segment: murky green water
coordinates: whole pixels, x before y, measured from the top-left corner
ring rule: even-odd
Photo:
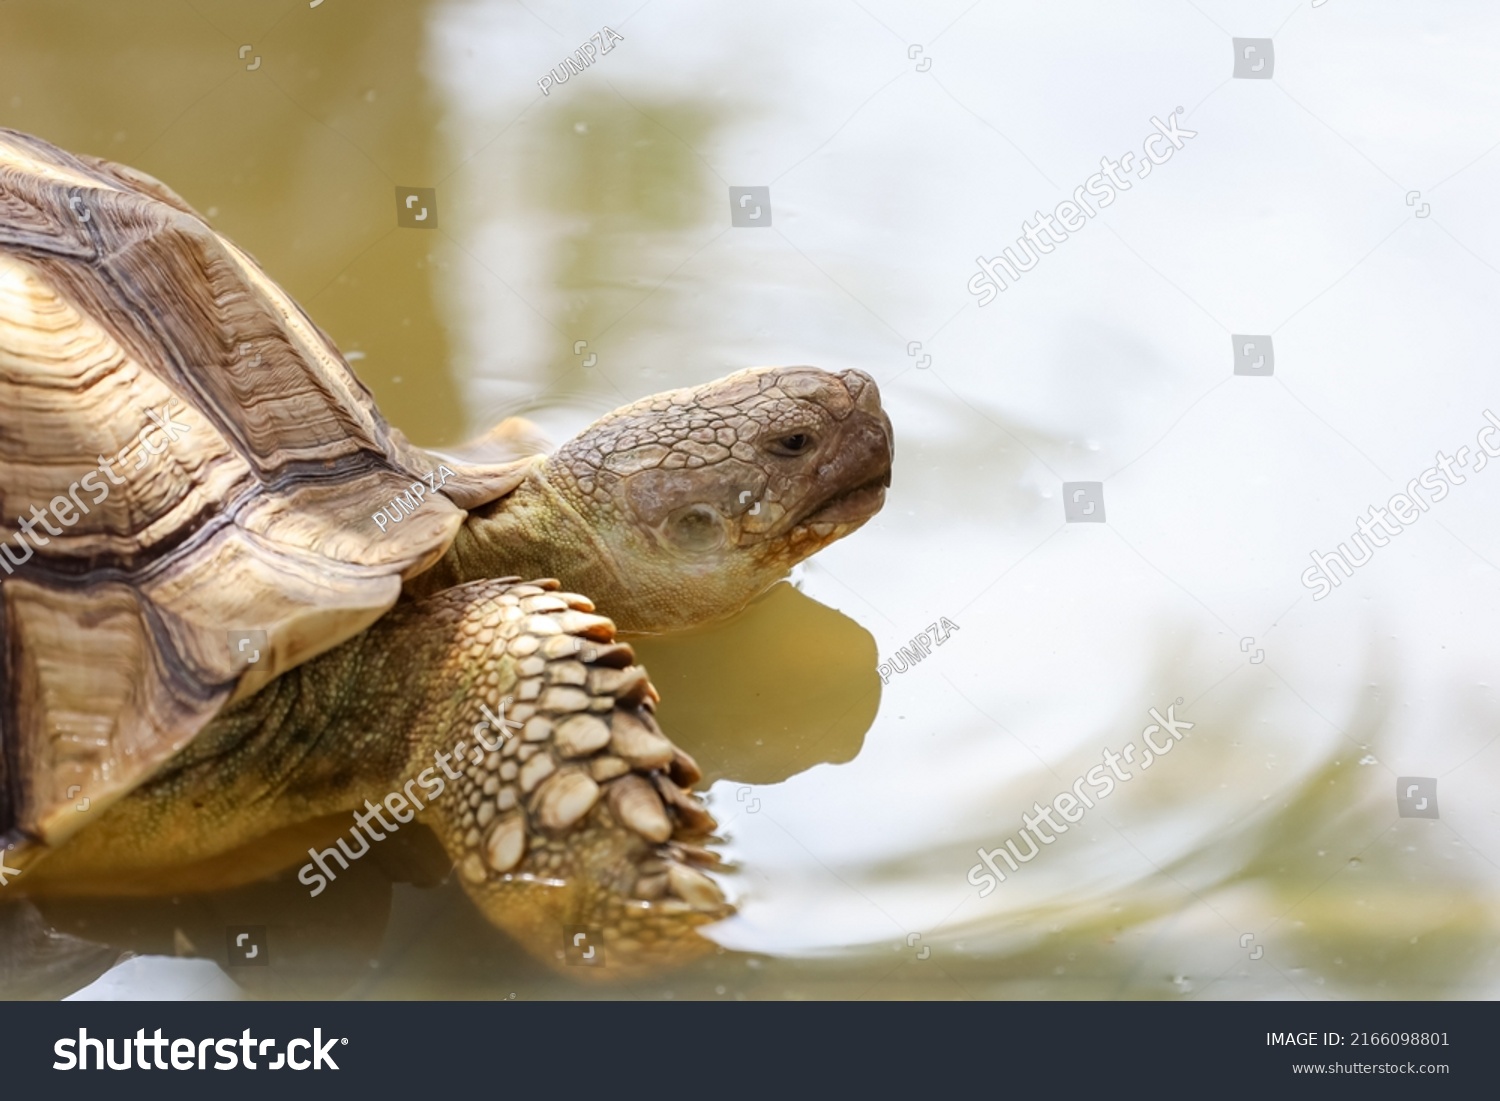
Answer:
[[[346,351],[390,419],[421,445],[450,445],[520,411],[560,438],[625,400],[765,361],[861,367],[878,378],[897,433],[897,476],[885,513],[729,625],[637,647],[663,694],[662,725],[705,766],[743,913],[715,934],[725,950],[683,972],[602,992],[637,997],[1471,997],[1495,990],[1497,874],[1493,690],[1457,657],[1412,688],[1409,618],[1367,600],[1320,613],[1339,642],[1314,629],[1290,564],[1270,584],[1257,575],[1208,610],[1196,572],[1148,529],[1129,527],[1129,466],[1203,386],[1152,366],[1172,353],[1143,345],[1123,353],[1107,309],[1068,320],[1040,344],[1013,319],[975,321],[956,274],[939,297],[917,252],[928,219],[984,222],[980,199],[911,208],[922,181],[955,169],[920,144],[888,156],[904,107],[863,110],[878,81],[854,64],[859,92],[826,83],[821,99],[795,100],[776,85],[816,50],[749,34],[746,52],[643,70],[632,49],[659,59],[710,50],[677,7],[621,24],[620,52],[541,99],[534,81],[613,15],[534,16],[512,4],[202,0],[174,3],[2,0],[0,13],[0,122],[159,176],[259,259]],[[291,875],[236,890],[175,898],[45,903],[45,922],[90,944],[32,993],[63,994],[121,952],[224,960],[226,927],[267,926],[272,966],[229,971],[246,992],[266,997],[575,997],[602,993],[548,973],[488,926],[456,886],[435,843],[409,830],[313,900]],[[1195,723],[1192,736],[984,898],[967,878],[977,853],[1013,837],[1034,802],[1052,799],[1171,704]],[[1112,473],[1121,526],[1061,525],[1058,480]],[[1444,777],[1445,820],[1396,817],[1391,792],[1394,770]],[[730,229],[725,187],[772,181],[772,231]],[[884,685],[876,668],[939,618],[956,625],[941,646]],[[394,193],[404,185],[437,189],[435,229],[398,228]],[[982,137],[932,106],[931,138],[972,156]],[[1124,356],[1146,384],[1120,400],[1091,363]],[[1096,435],[1067,415],[1116,401],[1127,425]],[[838,231],[840,189],[875,220]],[[1421,699],[1446,691],[1442,724],[1421,719]],[[1252,634],[1271,657],[1253,664],[1237,641]],[[891,79],[913,80],[892,38]],[[855,10],[846,36],[881,34]],[[12,920],[10,952],[37,932]],[[914,339],[936,356],[932,368],[915,367]]]

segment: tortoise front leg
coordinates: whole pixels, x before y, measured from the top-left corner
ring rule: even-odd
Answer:
[[[717,864],[717,857],[699,845],[717,825],[690,789],[701,777],[694,762],[661,733],[653,716],[656,693],[629,646],[615,641],[614,627],[583,597],[557,591],[557,581],[479,580],[399,607],[371,630],[411,683],[428,684],[423,705],[408,712],[410,754],[399,800],[415,802],[453,859],[464,887],[492,921],[550,964],[603,961],[596,974],[621,976],[684,962],[715,948],[694,930],[732,912],[718,886],[698,868]],[[425,654],[437,662],[433,669],[414,667],[410,660]]]

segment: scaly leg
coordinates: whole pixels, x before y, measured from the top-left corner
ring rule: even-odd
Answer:
[[[423,813],[454,860],[463,885],[491,920],[546,961],[563,964],[576,926],[604,959],[599,975],[626,975],[685,961],[714,948],[694,930],[731,912],[717,885],[697,869],[717,863],[717,857],[698,845],[717,825],[689,788],[701,778],[695,763],[660,732],[652,715],[657,696],[629,646],[615,641],[614,626],[583,597],[557,591],[557,582],[504,579],[469,583],[400,607],[371,631],[391,634],[386,650],[393,655],[440,652],[441,668],[411,678],[431,685],[410,738],[409,777],[445,781],[445,791],[427,801]],[[415,630],[424,638],[410,651],[399,638]]]

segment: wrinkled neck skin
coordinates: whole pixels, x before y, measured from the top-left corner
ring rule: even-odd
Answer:
[[[788,570],[767,576],[761,569],[716,557],[693,563],[674,556],[646,531],[627,523],[599,523],[600,504],[591,501],[593,524],[583,519],[581,492],[567,469],[548,460],[534,466],[524,482],[505,498],[472,511],[443,559],[407,584],[407,592],[415,597],[480,579],[517,575],[523,579],[558,578],[564,589],[587,597],[624,632],[639,634],[668,632],[725,618],[740,610]]]

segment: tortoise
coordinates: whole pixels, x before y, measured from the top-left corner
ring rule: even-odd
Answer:
[[[473,444],[444,453],[416,447],[386,421],[335,345],[261,268],[167,187],[145,173],[0,129],[0,679],[0,895],[177,891],[251,880],[296,866],[311,895],[336,888],[340,870],[414,816],[435,833],[483,914],[542,960],[559,965],[570,929],[599,930],[609,971],[624,975],[680,963],[713,948],[697,930],[733,911],[710,869],[715,821],[692,789],[702,774],[655,722],[656,692],[622,634],[669,632],[734,615],[807,556],[863,525],[884,503],[894,439],[874,381],[863,371],[768,366],[642,399],[608,414],[551,454],[525,420],[508,419]]]

